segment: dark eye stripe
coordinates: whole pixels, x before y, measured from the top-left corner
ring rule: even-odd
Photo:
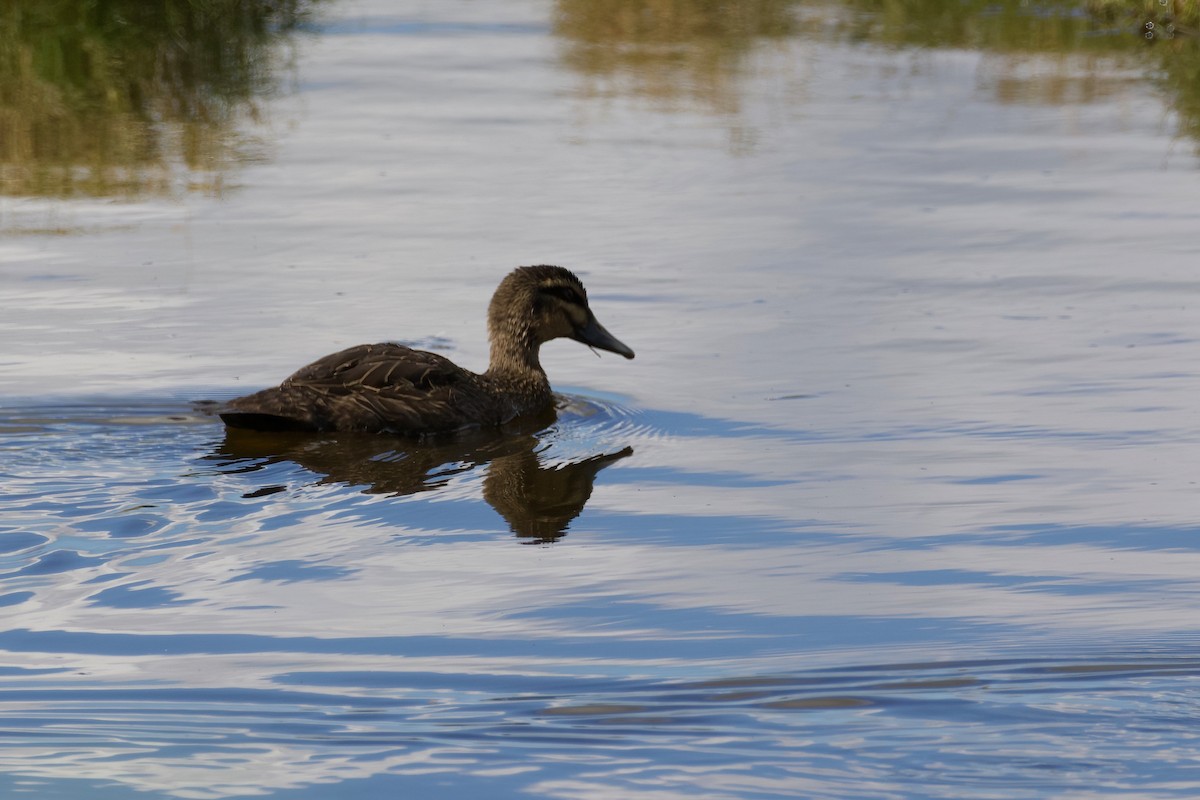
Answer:
[[[572,288],[565,286],[549,286],[547,287],[542,287],[540,291],[558,298],[568,303],[579,305],[584,305],[584,302],[578,293]]]

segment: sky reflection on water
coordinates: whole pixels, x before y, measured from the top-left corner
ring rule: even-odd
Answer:
[[[671,26],[615,27],[612,52],[574,3],[393,5],[330,2],[314,32],[295,39],[295,92],[271,99],[272,158],[240,165],[235,191],[121,201],[2,197],[0,364],[0,705],[0,790],[50,797],[382,797],[910,798],[1193,797],[1200,782],[1195,766],[1197,386],[1193,208],[1197,161],[1127,53],[1090,52],[1066,26],[1053,65],[1011,49],[1004,34],[905,51],[904,25],[847,41],[846,17],[766,2],[762,25],[711,19],[717,38],[671,39]],[[271,384],[315,356],[366,340],[404,339],[479,368],[486,356],[482,311],[499,277],[514,265],[547,261],[577,268],[608,325],[640,353],[636,362],[596,358],[572,342],[548,345],[543,361],[570,407],[513,435],[418,450],[378,440],[235,441],[192,404]]]

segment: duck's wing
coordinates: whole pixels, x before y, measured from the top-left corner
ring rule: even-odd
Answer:
[[[286,379],[282,385],[302,385],[333,393],[363,389],[415,395],[461,384],[472,375],[443,356],[391,343],[357,345],[324,357],[302,368]]]
[[[229,425],[252,428],[360,431],[391,431],[401,433],[426,433],[453,430],[473,422],[487,421],[479,416],[488,404],[476,376],[439,355],[392,343],[361,345],[325,356],[292,374],[280,386],[232,401],[221,416]]]

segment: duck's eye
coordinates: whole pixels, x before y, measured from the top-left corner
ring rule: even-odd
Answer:
[[[550,286],[541,288],[541,292],[555,297],[567,303],[579,305],[584,305],[584,302],[577,291],[570,287],[564,286]]]

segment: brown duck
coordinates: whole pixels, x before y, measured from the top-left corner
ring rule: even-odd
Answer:
[[[603,328],[589,309],[585,287],[573,273],[559,266],[521,266],[504,278],[492,298],[488,312],[490,362],[486,373],[475,374],[438,355],[391,343],[358,345],[319,359],[289,376],[281,385],[232,400],[218,412],[228,427],[269,430],[390,432],[411,435],[443,433],[470,427],[500,425],[517,417],[546,410],[554,403],[549,381],[538,359],[541,344],[563,336],[632,359],[635,353]]]

